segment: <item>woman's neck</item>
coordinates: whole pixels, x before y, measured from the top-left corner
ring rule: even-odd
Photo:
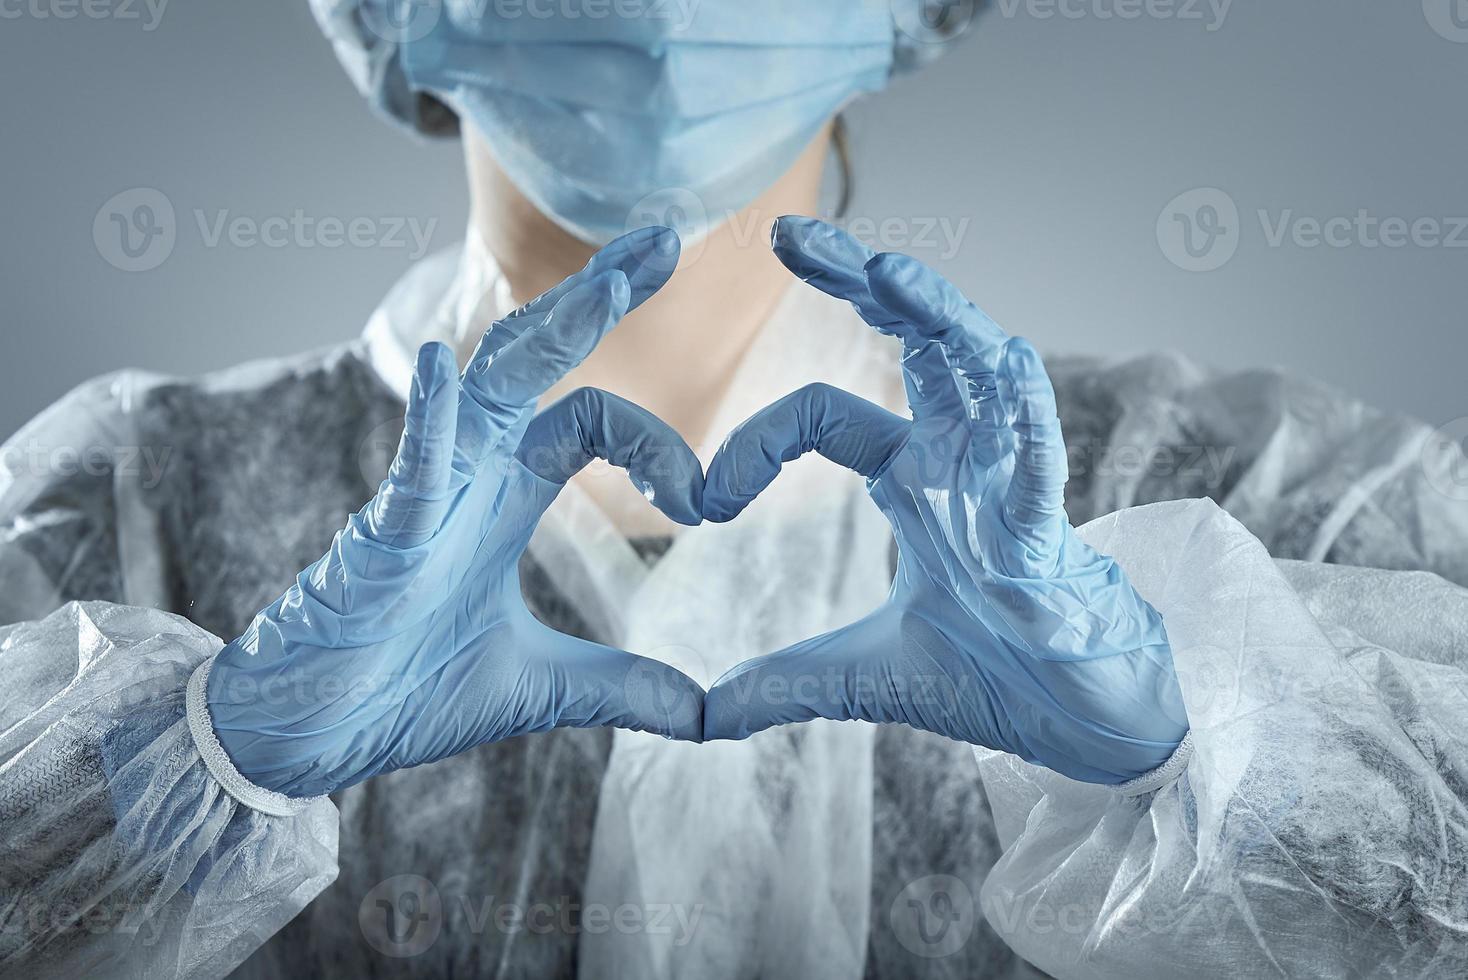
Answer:
[[[793,280],[768,249],[770,224],[781,214],[816,212],[830,132],[822,132],[791,169],[749,207],[725,223],[703,241],[685,247],[677,273],[659,293],[623,321],[582,365],[547,395],[548,402],[581,385],[603,388],[636,402],[666,421],[697,449],[706,440],[722,436],[707,429],[741,359]],[[522,304],[580,269],[596,250],[560,229],[531,205],[506,178],[477,134],[467,133],[465,141],[471,186],[473,226],[500,269],[516,302]]]

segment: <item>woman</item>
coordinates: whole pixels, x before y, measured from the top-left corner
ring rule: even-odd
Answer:
[[[321,0],[315,10],[359,86],[392,116],[431,131],[456,121],[465,143],[474,213],[464,249],[425,261],[392,290],[355,345],[188,382],[119,374],[75,391],[7,443],[0,546],[9,684],[0,736],[6,971],[275,975],[290,970],[608,976],[1008,975],[1039,967],[1059,976],[1428,975],[1461,967],[1465,953],[1462,643],[1468,612],[1468,576],[1468,510],[1435,488],[1457,459],[1425,454],[1425,428],[1278,375],[1212,376],[1175,359],[1052,363],[1050,371],[927,270],[805,219],[776,222],[773,257],[749,231],[816,208],[834,115],[927,50],[902,29],[915,4],[707,2],[676,24],[626,6],[607,17]],[[101,453],[108,465],[25,472],[27,446]],[[635,489],[582,468],[597,455],[629,469]],[[835,465],[788,461],[811,447],[869,480]]]

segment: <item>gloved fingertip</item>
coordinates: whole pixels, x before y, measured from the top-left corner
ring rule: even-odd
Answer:
[[[706,742],[715,741],[740,741],[748,738],[752,733],[747,713],[738,702],[731,689],[723,684],[721,680],[713,685],[705,695],[702,716],[702,740]]]
[[[727,523],[739,515],[752,499],[745,495],[737,493],[729,486],[726,466],[721,456],[716,456],[714,461],[710,466],[704,482],[701,511],[703,520],[713,523]]]
[[[590,280],[589,285],[598,290],[610,300],[613,305],[620,303],[625,304],[630,298],[631,291],[629,278],[625,271],[619,268],[613,268],[600,273],[595,276]]]
[[[672,740],[700,743],[704,742],[704,708],[705,692],[701,686],[689,679],[687,696],[696,708],[694,712],[681,712],[671,709],[667,720],[666,736]]]
[[[670,519],[683,526],[697,526],[704,521],[701,479],[696,483],[680,479],[671,485],[664,480],[662,487],[650,482],[640,484],[639,489],[645,499]]]
[[[614,268],[597,274],[568,293],[552,312],[552,322],[559,316],[563,317],[569,312],[573,312],[583,319],[599,325],[603,333],[627,311],[630,301],[631,290],[628,278],[622,270]]]
[[[627,709],[635,721],[634,728],[654,733],[673,740],[699,742],[703,740],[704,723],[703,719],[705,691],[696,681],[671,666],[638,658],[632,674],[625,684]]]
[[[1012,337],[1005,343],[1004,356],[1005,370],[1015,379],[1025,378],[1044,371],[1043,361],[1037,349],[1024,337]]]
[[[864,269],[869,289],[875,300],[894,315],[918,328],[931,327],[937,322],[945,320],[944,311],[947,297],[940,284],[932,279],[927,268],[911,256],[893,252],[884,252],[876,255],[866,263]]]
[[[1008,408],[1016,413],[1022,421],[1037,421],[1056,414],[1055,394],[1041,356],[1036,348],[1024,338],[1011,338],[1005,345],[1001,360],[1000,373]]]
[[[704,520],[703,509],[703,491],[701,483],[690,484],[679,494],[666,494],[661,497],[655,497],[651,500],[665,515],[679,524],[692,527],[702,524]]]
[[[888,289],[906,289],[911,287],[921,267],[914,259],[901,253],[887,251],[875,254],[865,264],[863,269],[874,292],[881,286]]]
[[[648,225],[629,231],[614,239],[598,251],[597,256],[603,258],[635,253],[638,248],[668,230],[665,226],[657,225]]]
[[[646,233],[629,246],[629,261],[624,268],[630,284],[630,309],[639,306],[664,286],[676,270],[681,256],[681,242],[675,230],[664,226],[652,226],[642,230]]]
[[[457,364],[451,349],[444,344],[436,341],[423,344],[417,353],[406,413],[407,425],[419,429],[430,424],[430,416],[442,415],[443,409],[435,410],[432,406],[441,399],[444,389],[458,382]]]
[[[609,275],[610,280],[609,284],[612,314],[619,319],[629,310],[631,302],[631,285],[628,276],[620,270],[613,270]]]
[[[451,349],[444,343],[437,341],[432,341],[422,344],[417,352],[414,369],[414,379],[421,384],[426,392],[431,392],[437,389],[440,384],[457,374],[457,366]]]
[[[799,229],[807,227],[812,219],[800,215],[788,214],[777,217],[771,226],[771,247],[777,249],[790,243]]]
[[[785,215],[774,221],[771,230],[771,248],[782,262],[795,271],[805,258],[810,247],[818,240],[828,235],[833,229],[825,223],[813,218],[797,215]]]
[[[717,524],[728,523],[740,515],[747,505],[747,501],[723,496],[717,496],[706,493],[702,509],[702,519],[707,522]]]

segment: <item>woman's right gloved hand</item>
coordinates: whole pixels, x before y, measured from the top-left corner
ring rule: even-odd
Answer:
[[[1162,616],[1135,590],[1117,562],[1093,549],[1072,529],[1063,506],[1068,469],[1055,395],[1040,357],[1027,342],[1011,337],[936,272],[906,255],[874,253],[839,228],[811,219],[781,218],[773,235],[776,254],[799,278],[851,304],[874,329],[900,338],[911,420],[829,386],[813,385],[775,402],[732,431],[708,469],[704,516],[729,521],[775,479],[783,463],[813,449],[867,477],[869,494],[887,517],[898,543],[897,573],[887,602],[860,621],[732,668],[711,687],[705,703],[706,739],[741,738],[774,725],[824,718],[900,723],[1018,756],[1081,781],[1118,785],[1156,770],[1175,757],[1188,732],[1188,721]]]
[[[606,246],[581,273],[492,327],[461,376],[449,348],[429,343],[419,353],[400,449],[378,494],[339,531],[329,551],[208,665],[202,680],[212,732],[239,773],[256,786],[296,798],[326,794],[381,773],[435,761],[490,741],[560,726],[614,726],[700,740],[703,689],[672,667],[550,630],[530,614],[521,595],[517,564],[538,521],[567,479],[596,456],[626,468],[649,500],[674,520],[695,525],[701,519],[703,474],[696,456],[676,433],[649,413],[604,392],[584,388],[532,419],[537,399],[584,358],[629,309],[659,289],[676,264],[677,236],[666,228],[638,231]]]

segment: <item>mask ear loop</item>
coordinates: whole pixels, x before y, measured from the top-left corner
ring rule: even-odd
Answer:
[[[840,188],[835,215],[839,219],[847,217],[854,192],[854,176],[848,125],[843,114],[838,114],[835,119],[832,130],[831,144],[837,165],[840,182]]]

